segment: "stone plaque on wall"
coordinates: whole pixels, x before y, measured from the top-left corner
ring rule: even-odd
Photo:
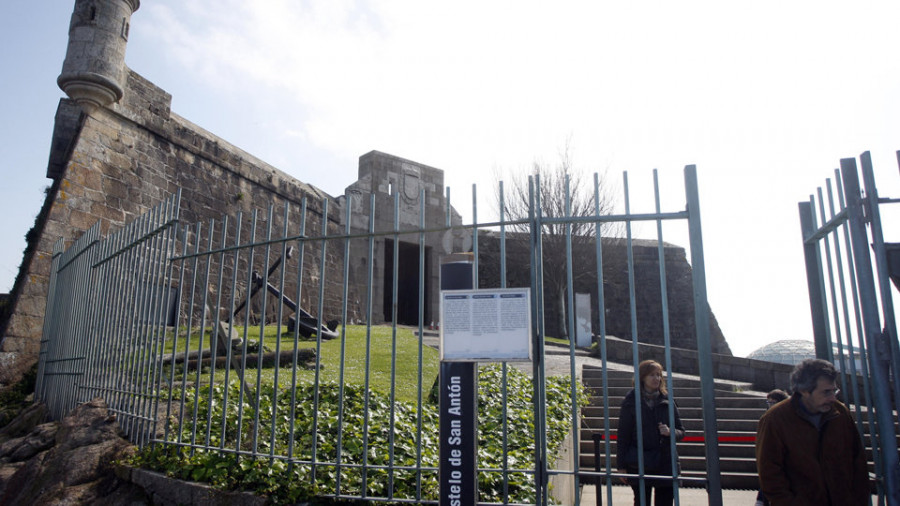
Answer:
[[[591,305],[589,293],[575,293],[575,310],[576,318],[575,327],[576,345],[579,347],[589,347],[591,344],[592,333],[591,332]]]

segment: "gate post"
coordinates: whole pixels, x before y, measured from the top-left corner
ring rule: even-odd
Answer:
[[[699,204],[699,196],[696,169],[696,165],[687,165],[684,171],[689,227],[693,292],[699,368],[701,380],[701,394],[708,482],[708,498],[710,506],[722,506],[721,474],[715,411],[714,384],[710,330],[709,306],[708,306]]]
[[[817,241],[811,236],[816,232],[815,227],[813,209],[810,202],[799,202],[799,210],[809,296],[816,356],[818,358],[831,361],[833,354],[829,353],[831,345],[828,338],[826,307],[826,298],[822,273],[822,264]]]
[[[464,506],[477,504],[477,364],[473,362],[455,362],[442,360],[440,364],[439,383],[440,387],[439,404],[439,485],[441,506]],[[474,285],[474,269],[471,259],[460,260],[452,255],[448,258],[442,259],[440,280],[441,290],[472,289]],[[442,320],[441,329],[447,327]]]

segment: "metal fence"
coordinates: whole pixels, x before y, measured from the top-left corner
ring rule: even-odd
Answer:
[[[567,322],[574,329],[573,277],[572,238],[572,224],[587,224],[595,246],[599,297],[592,302],[600,324],[594,331],[603,365],[607,366],[602,242],[603,228],[618,223],[625,229],[635,371],[639,360],[631,226],[637,222],[656,223],[667,370],[677,370],[670,358],[663,224],[671,220],[688,224],[701,385],[709,504],[722,504],[714,390],[696,168],[688,165],[684,172],[684,208],[663,212],[656,172],[654,178],[655,213],[631,213],[627,173],[624,177],[625,214],[614,214],[544,215],[539,197],[540,178],[533,179],[528,216],[514,221],[501,215],[497,222],[451,226],[448,189],[446,227],[426,230],[421,215],[418,227],[400,229],[396,194],[393,230],[353,230],[347,204],[344,231],[329,230],[328,200],[316,207],[319,230],[313,230],[305,199],[298,210],[289,205],[187,226],[179,220],[180,195],[176,195],[116,233],[101,239],[98,223],[65,251],[61,241],[55,246],[36,393],[57,420],[81,402],[102,396],[131,440],[141,447],[180,448],[187,455],[220,455],[241,462],[262,462],[288,479],[317,485],[316,492],[333,497],[402,502],[437,503],[437,412],[430,394],[439,361],[427,338],[431,324],[425,320],[425,260],[420,257],[418,277],[419,321],[413,328],[371,325],[376,240],[417,242],[423,256],[426,233],[470,233],[477,273],[479,231],[490,229],[500,233],[500,271],[531,268],[533,359],[523,373],[508,363],[479,368],[480,379],[497,387],[496,422],[481,428],[480,441],[497,446],[479,450],[479,503],[548,503],[550,478],[572,486],[577,504],[581,482],[593,483],[598,474],[579,468],[579,444],[570,444],[574,457],[568,467],[552,464],[567,435],[578,438],[580,391],[573,335],[568,345],[569,372],[559,381],[546,375],[541,243],[548,222],[563,226],[567,261]],[[504,242],[508,226],[528,225],[531,239],[530,266],[507,265]],[[360,325],[349,325],[348,299],[355,288],[364,302]],[[366,251],[362,280],[351,286],[351,251]],[[397,315],[399,248],[393,248],[393,308]],[[525,413],[513,403],[521,390],[527,393]],[[564,421],[552,420],[554,403],[561,402]],[[323,314],[336,314],[342,325],[329,324]],[[374,195],[369,205],[369,224],[375,223]],[[600,180],[594,176],[594,198],[599,200]],[[486,390],[479,409],[490,409]],[[618,475],[608,469],[602,476],[610,481]],[[559,387],[548,399],[551,383]],[[669,376],[669,391],[678,396]]]
[[[863,185],[855,158],[842,159],[833,180],[828,179],[807,202],[799,202],[812,319],[817,357],[833,362],[841,371],[840,386],[853,410],[861,434],[872,451],[880,504],[900,504],[900,467],[897,443],[897,397],[891,392],[900,392],[900,357],[891,282],[900,279],[900,251],[893,245],[885,243],[881,218],[881,206],[900,203],[900,199],[879,197],[870,152],[860,155]]]

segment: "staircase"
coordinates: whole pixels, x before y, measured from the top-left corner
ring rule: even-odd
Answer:
[[[755,439],[758,420],[766,410],[765,393],[749,391],[750,385],[715,379],[715,406],[722,489],[758,489],[755,456]],[[687,435],[677,446],[683,477],[706,479],[706,462],[699,378],[675,375],[673,379],[675,400]],[[582,371],[582,381],[590,398],[590,404],[582,409],[580,440],[580,466],[585,471],[594,471],[594,434],[599,435],[601,463],[600,472],[605,471],[605,444],[602,438],[604,429],[603,386],[601,367],[584,364]],[[619,369],[608,368],[609,421],[610,433],[614,437],[617,431],[620,406],[625,396],[632,388],[633,372],[624,366],[611,364]],[[862,426],[870,477],[875,472],[868,419],[863,408]],[[610,446],[610,469],[617,471],[614,439]],[[895,433],[900,446],[900,425],[894,412]],[[700,482],[685,481],[684,486],[701,486]]]
[[[722,489],[756,489],[758,485],[755,458],[755,437],[758,420],[766,409],[765,394],[757,392],[736,391],[750,386],[717,380],[715,386],[716,421],[719,440],[719,451]],[[674,396],[686,434],[685,440],[677,444],[683,477],[706,478],[706,462],[699,378],[673,376]],[[594,434],[604,434],[604,418],[602,368],[584,364],[582,372],[582,380],[590,397],[590,405],[583,408],[580,435],[580,466],[585,470],[594,471]],[[616,434],[620,406],[625,395],[632,389],[633,373],[629,370],[619,370],[607,369],[608,383],[609,426],[612,437]],[[616,470],[616,446],[613,441],[610,445],[611,470]],[[605,471],[605,444],[600,438],[601,471]],[[692,486],[692,482],[685,482],[685,486]]]

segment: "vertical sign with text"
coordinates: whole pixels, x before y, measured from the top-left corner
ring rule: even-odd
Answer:
[[[440,504],[444,506],[458,506],[475,505],[477,498],[477,475],[476,471],[477,439],[477,416],[476,371],[474,363],[454,362],[442,362],[441,366],[440,431]]]

